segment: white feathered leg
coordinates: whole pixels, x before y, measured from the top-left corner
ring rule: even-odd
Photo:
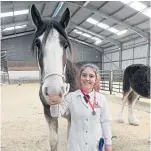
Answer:
[[[128,118],[129,124],[137,126],[139,125],[139,122],[136,117],[134,113],[134,108],[135,104],[139,97],[139,95],[134,92],[134,96],[133,96],[131,101],[130,102],[132,103],[128,103]]]
[[[122,123],[124,123],[123,116],[124,107],[126,103],[128,100],[127,98],[129,94],[131,91],[131,89],[124,97],[124,93],[123,95],[122,102],[122,106],[118,113],[117,120],[117,122]]]
[[[118,114],[117,121],[117,122],[122,123],[124,123],[123,116],[124,107],[127,101],[127,98],[125,98],[122,103],[122,106]]]

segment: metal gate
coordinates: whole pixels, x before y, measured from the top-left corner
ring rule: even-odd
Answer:
[[[8,69],[7,62],[7,51],[5,50],[1,50],[1,68],[0,75],[1,79],[0,77],[0,83],[3,84],[10,84],[9,77]]]
[[[110,91],[110,94],[112,94],[112,92],[116,92],[120,93],[122,92],[123,80],[123,74],[124,70],[100,70],[101,82],[100,80],[101,90]]]

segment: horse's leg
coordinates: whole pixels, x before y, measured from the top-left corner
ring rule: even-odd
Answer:
[[[58,151],[58,145],[59,141],[58,134],[58,118],[50,117],[49,117],[45,115],[45,117],[47,121],[49,129],[49,139],[50,147],[50,151]]]
[[[71,124],[71,120],[68,120],[68,124],[67,131],[67,138],[68,140],[70,126]]]
[[[129,96],[128,99],[128,118],[129,124],[137,126],[139,125],[139,123],[135,116],[134,112],[134,108],[135,104],[139,97],[139,95],[133,91],[132,91]]]
[[[151,143],[151,136],[149,135],[148,139],[148,143]]]
[[[62,117],[66,118],[68,123],[67,124],[67,138],[68,140],[70,126],[71,124],[71,115],[69,111],[70,110],[66,111]]]
[[[122,106],[118,114],[117,121],[117,122],[122,123],[124,122],[123,117],[123,115],[124,107],[128,99],[127,98],[129,94],[131,91],[131,89],[129,92],[125,94],[123,92],[122,105]]]

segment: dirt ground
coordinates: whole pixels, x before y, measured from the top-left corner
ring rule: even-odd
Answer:
[[[43,108],[38,96],[39,84],[24,84],[20,85],[5,85],[1,87],[1,150],[4,151],[49,151],[48,135],[47,137],[48,131],[47,124],[44,117],[43,112]],[[119,108],[121,104],[121,95],[110,95],[106,93],[106,95],[111,113],[111,123],[113,135],[114,136],[113,141],[113,151],[149,151],[150,145],[148,142],[149,130],[150,124],[149,119],[150,109],[149,104],[149,100],[140,99],[140,104],[139,101],[136,105],[135,113],[137,117],[140,122],[140,126],[133,126],[128,124],[127,117],[127,105],[125,108],[124,113],[125,123],[120,124],[115,121]],[[59,151],[66,151],[66,139],[67,135],[66,130],[67,132],[66,125],[67,123],[65,119],[61,118],[59,120],[59,137],[60,135]]]

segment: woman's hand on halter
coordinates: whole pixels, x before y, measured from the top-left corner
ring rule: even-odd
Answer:
[[[50,94],[48,95],[49,97],[49,104],[52,105],[60,104],[61,102],[61,97],[58,95],[54,94]]]
[[[105,151],[112,151],[112,145],[105,145]]]

